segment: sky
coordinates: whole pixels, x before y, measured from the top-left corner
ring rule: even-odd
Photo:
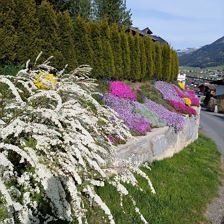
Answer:
[[[132,15],[133,26],[143,29],[148,26],[153,33],[153,34],[160,36],[169,42],[170,45],[175,49],[185,49],[189,47],[200,47],[211,43],[224,36],[224,0],[126,0],[127,8],[131,9]]]

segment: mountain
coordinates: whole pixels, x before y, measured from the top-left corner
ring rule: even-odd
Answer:
[[[223,65],[224,65],[224,36],[222,37],[211,44],[207,45],[204,46],[192,52],[192,51],[181,54],[179,54],[180,64],[180,65],[184,66],[201,67],[201,68],[208,67]]]
[[[179,49],[177,51],[178,56],[182,56],[182,55],[191,53],[197,50],[199,48],[187,48],[183,50]]]

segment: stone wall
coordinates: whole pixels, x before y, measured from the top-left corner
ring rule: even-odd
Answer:
[[[200,115],[200,108],[195,108],[198,112],[199,115],[196,117],[190,117],[186,116],[185,120],[186,120],[185,126],[183,130],[178,132],[175,132],[174,128],[170,127],[156,128],[154,129],[145,136],[136,137],[130,140],[125,144],[119,146],[116,155],[116,166],[122,166],[122,160],[127,160],[138,165],[139,165],[147,161],[161,160],[168,157],[172,157],[174,154],[179,152],[185,147],[196,140],[198,138],[198,134]]]

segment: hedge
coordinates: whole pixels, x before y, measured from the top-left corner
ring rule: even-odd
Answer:
[[[93,76],[96,78],[119,79],[120,80],[124,79],[137,81],[153,79],[171,81],[177,78],[179,64],[177,54],[168,44],[162,44],[158,42],[153,42],[150,37],[144,37],[137,35],[134,36],[130,33],[126,33],[124,29],[116,24],[109,25],[106,19],[97,22],[91,21],[86,21],[80,17],[72,20],[68,12],[56,12],[50,3],[45,0],[42,1],[40,5],[36,5],[35,0],[2,0],[0,11],[0,40],[1,44],[0,55],[0,63],[3,65],[24,63],[28,59],[34,59],[40,51],[44,51],[44,57],[54,56],[54,67],[63,68],[65,64],[69,64],[69,69],[74,69],[77,65],[84,64],[89,64],[93,69]]]

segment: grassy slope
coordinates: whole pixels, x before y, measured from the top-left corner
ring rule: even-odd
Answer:
[[[216,196],[220,178],[221,176],[220,159],[220,155],[217,150],[215,145],[211,140],[201,135],[198,140],[173,157],[162,161],[158,161],[151,164],[152,171],[145,169],[145,171],[150,178],[157,192],[157,195],[152,195],[145,181],[140,177],[136,177],[140,180],[144,193],[128,185],[126,185],[130,193],[136,201],[138,206],[145,217],[150,223],[166,224],[171,223],[173,224],[196,223],[206,222],[203,214],[206,208],[207,203],[209,203],[212,198]],[[128,198],[124,199],[125,214],[120,208],[120,202],[117,194],[112,186],[107,185],[102,188],[98,188],[98,192],[102,198],[106,201],[112,212],[115,218],[116,223],[122,224],[125,223],[141,223],[130,204]]]

